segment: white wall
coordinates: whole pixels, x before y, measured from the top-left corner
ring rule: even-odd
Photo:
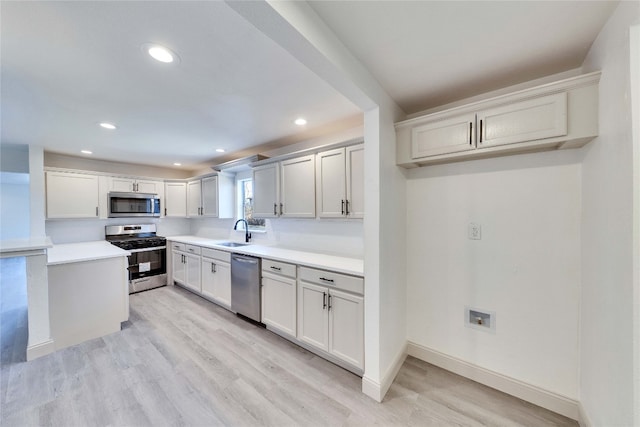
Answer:
[[[634,426],[634,405],[637,412],[640,398],[634,388],[633,373],[640,361],[634,358],[634,343],[638,338],[633,329],[633,247],[638,244],[633,242],[633,158],[631,97],[638,97],[638,93],[631,94],[629,26],[640,22],[640,7],[638,2],[621,2],[593,45],[584,64],[585,71],[602,70],[600,85],[600,137],[584,148],[582,175],[583,184],[582,219],[582,285],[580,351],[580,389],[581,403],[588,422],[595,426],[607,425]]]
[[[580,264],[580,168],[578,150],[521,155],[412,169],[407,182],[407,316],[409,341],[471,364],[573,399],[578,399],[578,327]],[[463,319],[465,305],[496,312],[496,329],[494,334],[465,327]],[[482,240],[468,240],[466,227],[472,222],[481,224]]]
[[[30,234],[30,216],[29,212],[30,208],[29,191],[29,175],[25,173],[0,172],[0,240],[22,238],[28,238]]]

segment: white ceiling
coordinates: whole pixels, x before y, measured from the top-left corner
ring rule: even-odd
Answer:
[[[357,108],[222,2],[98,2],[3,2],[1,11],[2,143],[43,145],[46,150],[80,156],[80,150],[91,150],[94,158],[172,167],[173,162],[181,162],[184,168],[194,169],[215,163],[216,148],[223,148],[230,152],[284,138],[302,130],[292,122],[299,116],[307,117],[309,129],[361,114]],[[161,64],[142,52],[141,45],[146,42],[161,43],[179,54],[180,64]],[[97,126],[102,121],[115,123],[119,129],[110,132]]]
[[[93,151],[94,158],[166,166],[180,161],[186,169],[199,169],[250,147],[275,141],[295,141],[293,135],[305,132],[292,123],[299,114],[308,118],[308,133],[348,118],[361,117],[358,109],[294,58],[233,11],[226,3],[215,1],[183,2],[175,1],[1,2],[2,143],[43,145],[47,151],[78,155],[83,148]],[[616,2],[541,2],[314,1],[309,4],[408,114],[466,97],[579,67],[601,27],[616,6]],[[158,42],[179,53],[180,64],[161,64],[142,53],[142,43]],[[96,126],[101,121],[113,121],[119,128],[111,132]],[[226,148],[226,155],[215,154],[215,148]]]
[[[340,1],[309,1],[312,7],[344,44],[374,76],[401,108],[409,114],[494,90],[580,67],[591,45],[602,27],[617,5],[616,1]]]

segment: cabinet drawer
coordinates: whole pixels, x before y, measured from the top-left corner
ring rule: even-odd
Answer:
[[[267,259],[262,259],[262,271],[277,274],[294,278],[296,277],[296,267],[295,265]]]
[[[345,275],[343,274],[332,272],[305,267],[300,267],[299,272],[301,280],[312,283],[323,285],[332,288],[340,289],[355,293],[362,294],[364,293],[364,282],[363,278]]]
[[[186,247],[186,252],[191,253],[196,255],[200,255],[201,253],[201,247],[187,244]]]
[[[230,258],[231,254],[228,252],[214,249],[206,248],[202,248],[201,253],[203,257],[206,257],[226,262],[230,262]]]
[[[172,242],[171,242],[170,246],[172,250],[176,251],[185,251],[185,247],[186,245],[182,243]]]

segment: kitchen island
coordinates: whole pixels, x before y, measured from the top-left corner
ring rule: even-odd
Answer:
[[[105,241],[55,245],[49,249],[47,255],[47,263],[49,290],[49,312],[52,338],[56,350],[119,331],[121,327],[121,322],[127,321],[129,316],[129,305],[127,263],[128,251],[116,247]]]

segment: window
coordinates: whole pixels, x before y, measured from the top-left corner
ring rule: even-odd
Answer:
[[[238,198],[239,202],[238,211],[238,218],[246,220],[250,230],[264,230],[265,226],[265,219],[261,218],[253,218],[253,184],[251,179],[238,180]]]

